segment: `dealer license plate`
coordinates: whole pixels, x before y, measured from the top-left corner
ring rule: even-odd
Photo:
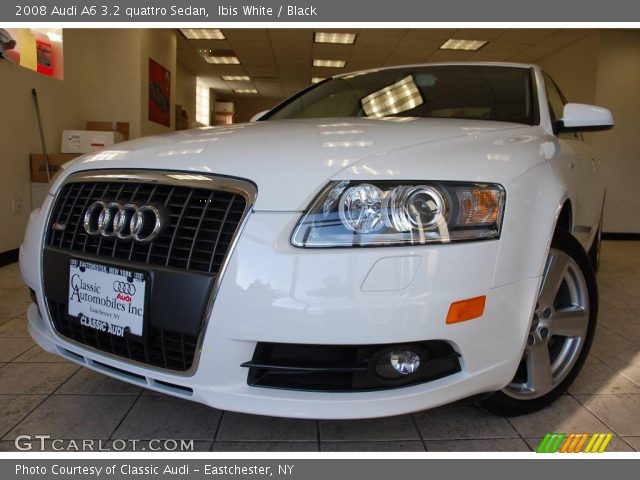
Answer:
[[[142,336],[145,311],[146,278],[143,273],[131,271],[123,268],[98,264],[76,259],[70,259],[68,293],[69,291],[68,310],[69,315],[77,317],[81,325],[103,332],[122,337],[128,332],[134,335]]]

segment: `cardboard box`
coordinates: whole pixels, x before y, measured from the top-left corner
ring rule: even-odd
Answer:
[[[121,133],[124,140],[129,140],[130,136],[130,126],[129,122],[119,122],[91,121],[87,121],[86,126],[86,130],[93,131],[116,131]]]
[[[46,167],[43,154],[30,154],[31,176],[31,182],[36,183],[48,183]],[[59,170],[61,165],[80,156],[80,154],[49,154],[48,159],[50,176],[53,177]]]
[[[94,131],[72,130],[64,130],[62,134],[61,149],[62,153],[81,153],[79,154],[89,153],[115,144],[124,141],[123,135],[119,132],[113,131]]]

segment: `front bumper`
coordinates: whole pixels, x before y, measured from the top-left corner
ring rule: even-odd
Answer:
[[[37,292],[40,308],[32,306],[28,313],[30,334],[44,349],[106,374],[159,391],[191,399],[220,409],[265,415],[312,418],[359,418],[395,415],[434,407],[473,395],[500,389],[513,377],[523,349],[540,278],[530,278],[493,289],[492,283],[500,241],[413,247],[309,250],[293,248],[288,240],[300,214],[259,212],[251,215],[233,252],[206,325],[200,353],[194,371],[187,374],[164,371],[129,362],[68,341],[53,330],[42,295],[38,234],[28,234],[21,251],[21,264],[24,280]],[[247,385],[247,369],[240,365],[251,359],[257,342],[270,342],[325,345],[393,344],[434,339],[448,341],[461,356],[461,372],[423,384],[387,390],[331,393],[260,388]],[[485,312],[481,318],[453,325],[444,324],[448,309],[452,302],[480,295],[487,295]],[[31,224],[29,230],[41,232],[41,226]]]

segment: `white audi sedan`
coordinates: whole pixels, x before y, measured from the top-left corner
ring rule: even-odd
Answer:
[[[34,301],[28,312],[29,333],[42,348],[88,368],[146,388],[227,410],[277,416],[315,418],[357,418],[386,416],[421,410],[472,397],[485,409],[505,415],[525,414],[546,406],[564,392],[582,368],[594,335],[597,315],[596,277],[604,195],[598,159],[583,140],[581,132],[608,129],[614,124],[609,110],[568,102],[549,76],[532,64],[460,63],[394,67],[339,75],[310,87],[248,123],[178,132],[124,143],[74,160],[55,179],[41,209],[32,213],[20,254],[20,267]]]

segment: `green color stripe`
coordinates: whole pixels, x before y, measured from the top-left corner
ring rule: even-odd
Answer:
[[[546,451],[547,445],[553,436],[554,435],[547,433],[541,441],[536,451],[536,453],[546,453]]]
[[[566,438],[566,433],[549,433],[544,436],[535,452],[538,453],[556,453],[560,448],[564,439]]]

